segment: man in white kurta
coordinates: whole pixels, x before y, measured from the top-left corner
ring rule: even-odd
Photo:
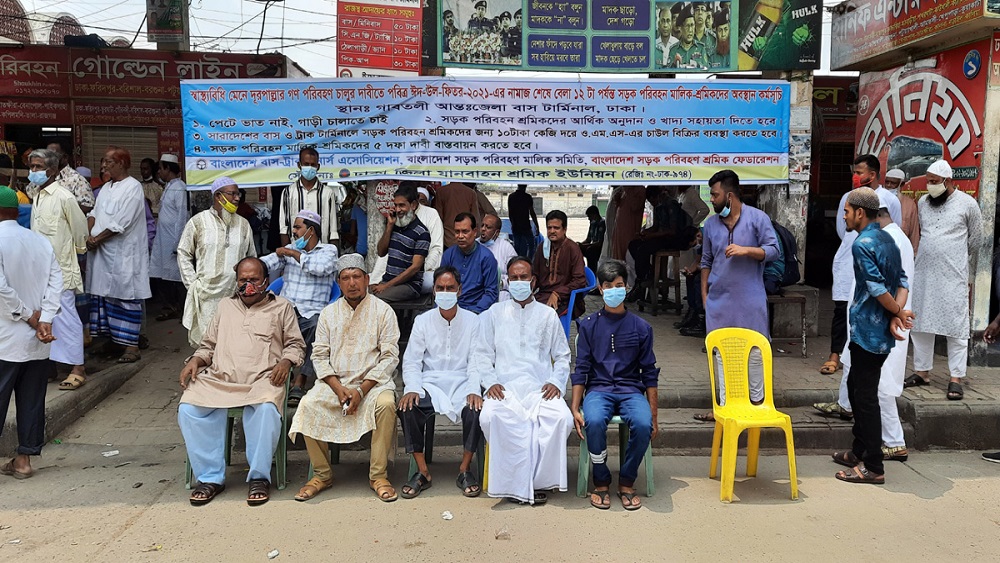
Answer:
[[[508,284],[507,267],[511,259],[517,256],[516,251],[506,235],[501,232],[502,224],[499,216],[488,214],[483,217],[480,233],[480,242],[492,252],[496,260],[500,274],[500,289],[498,301],[510,300],[510,295],[507,289]]]
[[[86,252],[87,221],[76,200],[75,196],[58,181],[59,155],[53,151],[38,149],[29,154],[29,168],[33,175],[45,174],[48,178],[39,184],[32,208],[32,230],[43,236],[51,243],[62,273],[63,285],[60,297],[60,310],[52,322],[55,339],[50,349],[50,360],[72,366],[71,372],[59,387],[64,390],[75,390],[85,382],[86,376],[84,364],[83,325],[76,308],[76,295],[83,292],[83,282],[78,257]]]
[[[183,309],[184,299],[184,289],[177,258],[177,249],[184,228],[189,219],[187,189],[186,185],[180,178],[180,168],[178,156],[170,154],[163,154],[160,159],[158,172],[160,179],[166,183],[160,199],[156,230],[150,258],[150,278],[161,280],[161,290],[164,301],[164,311],[156,320],[166,320],[179,317]]]
[[[962,381],[966,374],[968,359],[968,341],[970,334],[970,289],[975,273],[979,247],[982,241],[982,215],[978,204],[974,198],[957,189],[952,180],[952,169],[943,159],[928,166],[926,177],[928,193],[918,201],[918,210],[921,233],[920,250],[915,263],[915,276],[920,282],[912,285],[914,324],[912,331],[914,375],[907,379],[906,386],[925,385],[929,383],[929,372],[933,368],[935,335],[946,336],[950,377],[947,394],[949,400],[961,400],[964,396]]]
[[[482,440],[479,419],[482,402],[479,380],[471,366],[470,359],[473,343],[477,337],[479,318],[476,314],[459,306],[458,299],[461,292],[460,275],[454,267],[443,267],[434,272],[434,290],[437,307],[416,317],[403,359],[404,394],[399,403],[399,416],[402,427],[406,452],[413,455],[418,470],[401,490],[403,498],[413,498],[430,485],[431,477],[424,453],[426,422],[438,413],[448,417],[454,424],[462,420],[463,454],[456,483],[466,497],[477,497],[481,491],[478,479],[470,469],[473,456]]]
[[[546,502],[547,496],[539,491],[557,489],[564,492],[567,488],[566,443],[573,426],[573,417],[562,396],[568,382],[570,353],[566,338],[555,310],[533,299],[535,280],[530,263],[520,259],[507,267],[511,300],[497,303],[480,315],[480,334],[473,352],[474,365],[480,377],[480,386],[487,390],[480,421],[490,450],[488,496],[532,504]]]
[[[364,268],[364,258],[357,254],[346,254],[338,260],[338,280],[343,297],[324,308],[318,321],[312,359],[318,381],[300,401],[289,432],[292,441],[302,433],[315,475],[304,485],[295,498],[301,501],[308,500],[332,485],[333,478],[327,443],[348,444],[358,441],[366,432],[372,432],[369,477],[370,487],[381,501],[388,502],[397,500],[397,494],[388,479],[387,465],[396,431],[396,403],[392,375],[399,362],[399,330],[395,314],[389,305],[368,292],[369,277]]]
[[[206,329],[211,321],[221,300],[232,295],[236,287],[235,264],[245,257],[257,255],[249,223],[235,212],[240,195],[236,182],[227,176],[214,180],[212,187],[213,207],[194,216],[184,228],[177,249],[177,260],[182,280],[187,290],[182,323],[189,331],[189,343],[193,348],[197,348]]]

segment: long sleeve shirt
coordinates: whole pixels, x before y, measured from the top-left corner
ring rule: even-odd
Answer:
[[[558,247],[552,246],[549,258],[545,257],[543,251],[544,241],[536,250],[533,261],[533,271],[537,279],[537,285],[538,291],[535,298],[544,304],[552,293],[558,294],[558,312],[561,316],[567,309],[570,293],[574,290],[586,287],[585,263],[583,255],[578,244],[570,239],[564,239]],[[585,308],[584,299],[576,299],[572,318],[576,318],[584,312]]]
[[[292,302],[299,316],[310,318],[318,314],[329,303],[331,291],[336,279],[338,256],[337,246],[318,243],[313,249],[300,251],[299,259],[289,256],[278,256],[275,252],[261,258],[268,267],[271,281],[283,276],[284,284],[280,295]],[[284,248],[295,249],[291,243]]]
[[[448,417],[454,422],[458,422],[468,394],[480,395],[479,380],[475,373],[471,359],[473,343],[478,339],[479,316],[459,306],[454,320],[448,321],[443,317],[439,308],[435,308],[416,317],[403,358],[402,373],[404,384],[404,393],[415,393],[422,398],[429,393],[435,411]]]
[[[51,245],[45,238],[18,225],[15,220],[0,221],[0,344],[0,360],[8,362],[24,362],[49,358],[50,345],[37,340],[36,331],[27,324],[35,311],[40,311],[40,322],[51,323],[59,309],[63,282],[60,268]]]
[[[129,300],[147,299],[151,296],[148,271],[149,255],[149,239],[145,217],[146,204],[141,185],[135,178],[127,177],[122,180],[109,182],[104,185],[89,216],[94,219],[94,225],[90,232],[91,236],[96,236],[107,230],[116,234],[88,254],[86,285],[88,293],[102,297]]]
[[[461,292],[459,296],[459,306],[477,314],[481,313],[498,301],[499,293],[499,274],[496,259],[490,250],[478,242],[474,242],[474,247],[470,253],[466,254],[456,245],[446,250],[441,263],[442,266],[452,266],[459,271],[461,278]]]
[[[530,301],[524,307],[512,300],[495,304],[480,316],[480,335],[473,351],[473,361],[483,389],[488,389],[496,383],[505,386],[518,384],[538,390],[547,382],[564,391],[569,374],[570,353],[568,343],[558,317],[553,309],[535,300]]]
[[[878,224],[873,222],[860,232],[852,247],[856,283],[853,302],[850,308],[851,341],[873,354],[888,354],[894,346],[895,340],[889,327],[893,316],[876,299],[887,292],[894,297],[898,288],[909,288],[907,277],[903,270],[900,251],[891,235],[883,231]]]
[[[659,371],[653,349],[653,335],[651,325],[633,313],[615,314],[602,309],[578,321],[577,355],[576,366],[571,378],[573,385],[583,385],[589,391],[616,393],[645,393],[646,389],[657,387]]]
[[[63,289],[83,293],[83,281],[77,255],[86,253],[86,242],[88,234],[87,221],[73,194],[56,181],[37,192],[32,211],[31,229],[46,238],[52,245],[63,276]]]
[[[441,264],[442,257],[444,250],[444,229],[441,218],[438,213],[434,208],[420,204],[416,211],[416,216],[425,227],[430,235],[430,244],[427,255],[424,262],[424,271],[435,271]],[[359,232],[359,242],[360,240],[360,230]],[[365,239],[367,242],[367,233]]]

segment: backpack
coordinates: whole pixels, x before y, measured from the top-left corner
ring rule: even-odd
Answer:
[[[781,281],[781,287],[792,285],[800,282],[800,276],[799,261],[797,255],[797,244],[795,238],[787,228],[772,220],[772,225],[778,237],[784,261],[784,270]]]

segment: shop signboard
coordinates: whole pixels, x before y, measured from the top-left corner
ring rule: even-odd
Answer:
[[[421,62],[422,20],[423,14],[420,0],[383,0],[367,1],[361,0],[347,1],[339,0],[337,4],[337,75],[346,78],[355,77],[416,76],[420,74]]]

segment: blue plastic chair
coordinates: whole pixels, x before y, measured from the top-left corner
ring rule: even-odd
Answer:
[[[566,313],[560,316],[560,321],[564,329],[567,339],[569,338],[570,332],[571,315],[575,305],[575,301],[579,295],[581,299],[588,293],[597,287],[597,282],[595,274],[588,268],[584,268],[588,286],[571,292],[568,303]]]
[[[284,284],[283,277],[279,277],[270,284],[267,289],[277,295],[280,295]],[[334,282],[331,289],[330,300],[331,304],[341,297],[341,290],[338,283]]]

